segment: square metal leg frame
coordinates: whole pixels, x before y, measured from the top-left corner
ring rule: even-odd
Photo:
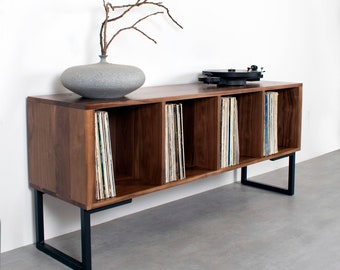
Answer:
[[[81,254],[82,260],[81,262],[68,255],[57,249],[45,243],[44,234],[44,224],[43,201],[43,193],[35,189],[35,215],[36,237],[36,248],[71,268],[72,269],[82,269],[89,270],[92,268],[91,255],[91,229],[90,214],[101,211],[129,203],[132,201],[131,199],[103,207],[91,210],[85,210],[80,207],[81,233]]]
[[[133,202],[131,199],[96,209],[90,210],[85,210],[80,207],[81,233],[81,254],[82,260],[81,262],[53,247],[45,243],[44,232],[44,223],[43,200],[44,193],[37,190],[35,190],[35,215],[36,237],[36,248],[71,268],[72,269],[79,269],[90,270],[92,269],[91,250],[91,225],[90,214]],[[274,159],[273,160],[289,157],[289,164],[288,187],[287,189],[277,187],[269,185],[251,181],[247,179],[247,167],[241,167],[241,183],[250,186],[276,192],[288,195],[294,195],[295,177],[295,153],[292,154]]]
[[[276,192],[291,196],[294,195],[295,181],[295,153],[291,154],[273,159],[271,159],[272,161],[287,157],[289,158],[289,162],[288,171],[289,169],[288,178],[288,185],[287,189],[282,188],[269,185],[251,181],[247,179],[247,167],[242,167],[241,170],[241,183],[245,185],[254,187],[262,189]]]

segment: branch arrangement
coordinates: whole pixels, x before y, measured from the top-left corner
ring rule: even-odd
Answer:
[[[162,4],[162,2],[154,2],[146,0],[136,0],[135,4],[131,4],[121,5],[115,6],[110,3],[103,0],[103,4],[105,11],[105,19],[101,25],[100,34],[100,40],[101,54],[106,55],[109,46],[112,42],[118,35],[124,31],[129,30],[134,30],[140,33],[153,42],[158,43],[154,39],[140,29],[138,28],[138,24],[143,21],[153,16],[161,14],[166,14],[171,20],[174,23],[179,27],[183,29],[183,28],[171,15],[169,9]],[[116,21],[122,18],[130,11],[135,8],[141,7],[146,5],[158,7],[161,11],[157,11],[140,18],[133,23],[129,26],[122,28],[117,31],[109,38],[107,32],[108,24]],[[116,11],[121,11],[120,15],[110,17],[110,15]]]

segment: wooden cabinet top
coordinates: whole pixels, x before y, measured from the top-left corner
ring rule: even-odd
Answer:
[[[55,104],[62,106],[84,109],[98,109],[108,107],[114,107],[127,106],[146,103],[162,102],[206,97],[228,95],[232,95],[253,92],[266,91],[298,87],[302,87],[302,83],[273,82],[269,81],[262,81],[249,83],[245,86],[218,87],[215,85],[209,85],[201,83],[170,85],[146,87],[138,89],[125,97],[117,99],[89,99],[83,98],[76,94],[72,93],[66,93],[42,96],[28,97],[29,99],[39,100],[39,102]]]

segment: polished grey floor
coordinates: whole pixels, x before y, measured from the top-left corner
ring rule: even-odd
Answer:
[[[231,270],[249,269],[254,270],[287,270],[291,269],[318,270],[340,269],[340,150],[298,164],[296,170],[296,194],[292,197],[243,186],[238,183],[233,184],[128,216],[93,227],[92,236],[93,269],[117,269],[132,270],[136,269],[159,270],[188,270],[192,269]],[[10,269],[68,269],[66,267],[40,252],[32,245],[1,254],[1,270]],[[51,240],[52,244],[61,247],[70,254],[79,257],[79,233],[72,233]],[[256,177],[251,180],[277,181],[281,183],[286,181],[286,169],[282,169]]]

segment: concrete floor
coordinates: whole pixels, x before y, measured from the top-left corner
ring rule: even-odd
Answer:
[[[299,269],[310,270],[331,270],[340,269],[340,150],[298,164],[296,170],[296,193],[293,197],[260,190],[236,183],[167,204],[93,227],[92,234],[92,259],[93,269],[158,270],[191,270],[220,270],[240,270],[244,269],[259,270],[295,270]],[[1,254],[1,270],[14,269],[69,269],[36,249],[31,245]],[[51,240],[49,243],[62,248],[70,254],[79,258],[80,251],[79,242],[79,233],[72,233]],[[281,182],[286,181],[286,169],[281,169],[251,179],[269,181],[275,179]]]

